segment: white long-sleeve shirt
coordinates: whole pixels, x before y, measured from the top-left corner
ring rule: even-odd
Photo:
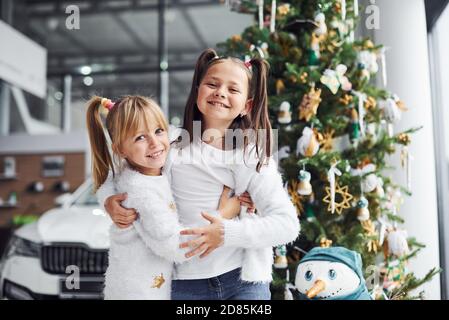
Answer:
[[[270,281],[272,269],[272,246],[283,244],[293,241],[299,234],[299,222],[295,209],[283,187],[282,180],[273,161],[267,166],[262,167],[260,174],[256,170],[256,162],[252,152],[243,162],[243,150],[220,150],[200,141],[195,141],[182,148],[175,146],[171,149],[164,171],[169,178],[173,194],[178,210],[180,223],[186,227],[198,227],[208,224],[201,215],[201,211],[211,212],[217,208],[223,185],[235,189],[237,194],[248,191],[258,211],[257,215],[246,219],[234,220],[224,220],[224,245],[218,248],[204,258],[194,257],[188,261],[175,266],[174,279],[202,279],[217,276],[242,266],[242,279],[249,281]],[[110,195],[116,193],[112,192],[99,198],[101,204]],[[243,248],[251,248],[259,250],[246,250]]]

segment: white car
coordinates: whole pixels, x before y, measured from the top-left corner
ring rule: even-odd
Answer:
[[[108,215],[101,210],[95,196],[92,192],[92,182],[89,178],[72,194],[61,195],[57,201],[61,206],[48,211],[40,217],[38,221],[24,226],[16,230],[8,245],[0,262],[0,298],[5,299],[103,299],[104,274],[108,264],[109,228],[112,222]]]

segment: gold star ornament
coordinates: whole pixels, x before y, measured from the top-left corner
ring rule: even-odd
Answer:
[[[343,209],[347,209],[351,207],[350,201],[353,199],[353,196],[349,193],[348,188],[348,186],[341,187],[338,183],[336,183],[335,192],[335,211],[339,214],[341,214]],[[330,212],[332,211],[331,198],[331,191],[329,186],[325,187],[326,192],[326,196],[323,198],[323,202],[328,203],[328,208],[326,209]]]
[[[177,208],[176,209],[176,205],[173,201],[169,203],[169,208],[174,212],[176,212]]]
[[[156,288],[160,289],[161,287],[165,282],[165,280],[163,276],[163,274],[162,272],[159,276],[155,276],[153,280],[153,283],[152,288]]]

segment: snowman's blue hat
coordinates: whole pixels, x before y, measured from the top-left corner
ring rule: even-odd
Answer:
[[[362,280],[364,279],[362,269],[362,262],[361,255],[357,252],[348,249],[343,247],[332,247],[326,248],[316,247],[312,249],[301,259],[300,264],[309,261],[326,261],[343,263],[353,270],[358,276]]]

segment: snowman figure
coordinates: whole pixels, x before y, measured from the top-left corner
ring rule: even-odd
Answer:
[[[295,281],[295,286],[299,293],[299,298],[306,300],[310,299],[317,300],[371,300],[363,277],[361,257],[359,253],[347,249],[343,247],[333,247],[325,248],[317,247],[309,251],[303,258],[298,266]]]

